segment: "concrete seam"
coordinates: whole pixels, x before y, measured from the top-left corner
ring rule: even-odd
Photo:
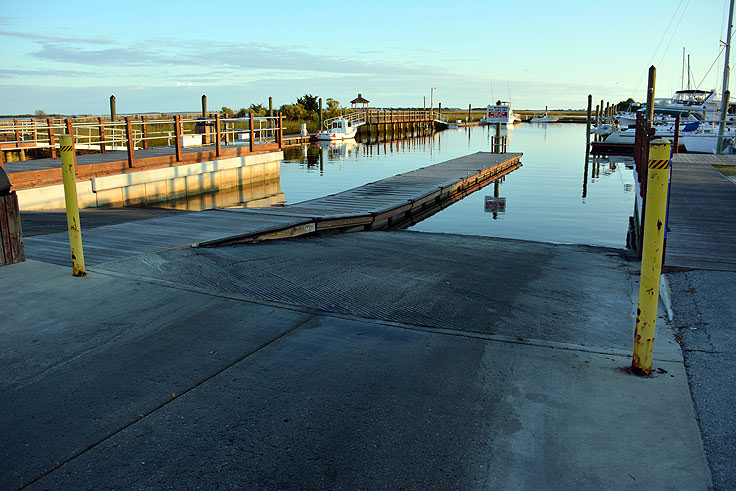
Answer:
[[[75,459],[126,429],[152,414],[177,399],[200,386],[249,357],[296,330],[318,316],[313,314],[298,322],[293,326],[237,358],[211,374],[206,376],[180,392],[179,394],[174,394],[172,398],[160,403],[126,423],[111,431],[107,434],[61,461],[25,483],[21,485],[18,489],[23,489],[33,484],[39,480],[57,470],[67,463]]]

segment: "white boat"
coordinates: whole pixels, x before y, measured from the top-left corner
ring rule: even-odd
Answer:
[[[357,126],[347,119],[341,118],[337,118],[332,121],[328,129],[317,133],[316,138],[323,141],[329,141],[351,139],[355,137],[357,130]]]
[[[636,132],[635,128],[620,129],[612,132],[604,138],[606,143],[622,143],[633,144],[635,139]],[[655,133],[656,137],[661,138],[674,139],[675,126],[672,122],[667,124],[660,124],[654,125]],[[700,122],[691,122],[680,126],[679,135],[680,141],[686,135],[697,131],[700,125]]]
[[[555,117],[549,116],[547,106],[545,106],[545,110],[542,116],[538,117],[532,117],[529,122],[536,123],[550,123],[558,121],[559,118]]]
[[[499,100],[495,105],[488,105],[486,116],[481,121],[487,124],[496,124],[498,123],[510,125],[521,122],[521,118],[516,114],[512,110],[509,102],[504,102]]]
[[[550,116],[545,112],[542,116],[538,117],[534,117],[530,119],[530,122],[535,123],[550,123],[557,122],[559,118],[551,116]]]
[[[680,136],[679,143],[685,146],[687,153],[708,153],[715,154],[719,135],[719,125],[715,123],[708,125],[704,125],[696,131]],[[727,125],[724,130],[723,141],[723,153],[736,153],[736,130],[732,127]]]

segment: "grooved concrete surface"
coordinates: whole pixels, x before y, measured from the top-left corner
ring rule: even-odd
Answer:
[[[373,232],[208,249],[173,251],[99,264],[84,279],[73,278],[68,267],[32,261],[0,268],[0,296],[9,308],[0,320],[0,361],[6,369],[0,388],[0,486],[11,489],[28,483],[32,489],[363,489],[619,489],[624,487],[708,489],[710,481],[678,346],[663,318],[658,325],[654,378],[638,378],[627,373],[637,274],[622,251],[415,232]]]

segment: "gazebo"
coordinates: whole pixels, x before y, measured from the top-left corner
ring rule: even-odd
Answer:
[[[353,99],[351,102],[351,108],[354,109],[359,109],[357,104],[361,104],[363,105],[363,109],[366,109],[369,102],[369,101],[363,98],[361,93],[359,93],[357,98]]]

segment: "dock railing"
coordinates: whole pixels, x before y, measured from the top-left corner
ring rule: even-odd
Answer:
[[[350,109],[342,115],[324,120],[323,124],[325,128],[329,128],[330,124],[337,119],[346,119],[354,124],[388,124],[418,122],[441,121],[446,122],[446,117],[441,114],[439,110],[421,109],[410,109],[404,110],[379,108]]]
[[[175,145],[178,162],[184,148],[191,147],[214,146],[219,157],[224,147],[248,147],[249,152],[260,150],[255,146],[269,144],[281,147],[282,121],[281,115],[270,117],[256,117],[251,114],[244,117],[221,117],[217,114],[206,117],[184,117],[177,115],[170,117],[124,116],[113,121],[103,117],[28,119],[17,119],[0,121],[0,157],[4,151],[48,149],[52,158],[58,157],[59,134],[72,134],[75,150],[89,152],[124,151],[132,153],[136,150]],[[135,156],[129,155],[128,159],[131,163]],[[0,166],[4,162],[5,158],[0,158]]]

